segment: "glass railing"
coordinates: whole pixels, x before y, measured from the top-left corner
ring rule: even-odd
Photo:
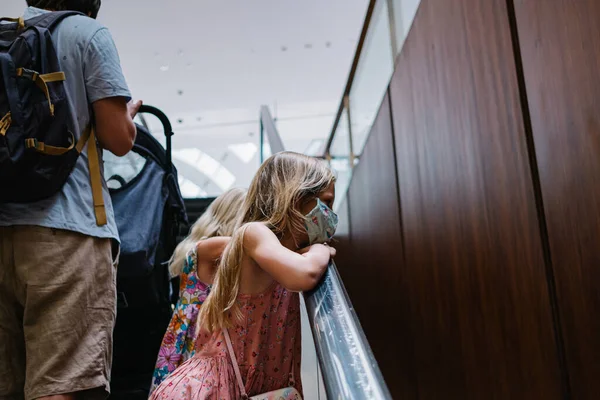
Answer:
[[[391,399],[391,396],[348,296],[336,267],[333,261],[320,284],[312,291],[304,294],[304,299],[326,392],[328,399],[365,400],[377,399],[382,400]],[[262,106],[260,113],[260,121],[261,161],[271,154],[284,151],[284,146],[268,107]],[[339,171],[350,171],[353,162],[351,148],[347,148],[341,139],[339,150],[340,157],[330,161],[335,169],[337,161],[338,183],[344,181],[343,185],[347,186],[350,174]]]
[[[421,0],[371,0],[367,12],[365,21],[344,93],[330,134],[324,150],[323,157],[331,161],[332,167],[336,168],[341,176],[338,193],[344,193],[351,178],[352,170],[359,160],[375,118],[394,70],[394,61],[400,52]]]

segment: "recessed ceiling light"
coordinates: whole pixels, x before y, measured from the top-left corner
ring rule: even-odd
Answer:
[[[311,43],[308,43],[304,45],[304,48],[307,49],[311,49],[313,47]]]
[[[197,118],[196,116],[196,119],[199,123],[202,119],[202,117],[198,116]]]
[[[184,91],[183,93],[183,90],[178,90],[178,92],[177,92],[179,96],[183,95]]]
[[[177,120],[179,124],[181,124],[185,121],[181,118],[180,118]]]
[[[327,41],[325,45],[326,45],[327,48],[330,48],[332,45],[332,43],[328,41]]]
[[[285,46],[282,46],[281,49],[282,52],[284,52],[288,50],[289,49]]]
[[[170,65],[164,65],[160,67],[160,69],[163,73],[164,72],[168,71],[170,67],[168,66]]]

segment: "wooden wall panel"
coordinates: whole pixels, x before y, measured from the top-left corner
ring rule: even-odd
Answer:
[[[600,2],[596,0],[519,0],[514,3],[519,36],[525,82],[548,231],[551,258],[556,280],[558,304],[563,330],[566,357],[573,399],[597,399],[600,391],[600,267]]]
[[[360,164],[355,169],[348,195],[350,214],[351,249],[349,261],[339,265],[339,269],[372,349],[394,398],[403,399],[416,399],[412,365],[412,340],[410,336],[410,327],[405,325],[406,318],[403,314],[407,304],[402,273],[403,257],[394,150],[389,101],[386,95],[363,152]]]
[[[419,399],[561,399],[561,383],[545,269],[518,88],[506,0],[423,0],[396,67],[390,88],[397,155],[406,267],[403,272],[410,301],[410,315],[400,326],[410,326],[414,343],[415,370]],[[354,231],[357,207],[352,197],[352,218]],[[379,198],[382,194],[371,190],[370,195]],[[371,172],[375,177],[386,169]]]

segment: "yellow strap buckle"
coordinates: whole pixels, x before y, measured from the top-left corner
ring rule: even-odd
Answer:
[[[22,30],[26,27],[25,26],[24,18],[22,17],[15,18],[3,17],[4,18],[0,18],[0,21],[5,21],[15,23],[17,23],[17,30]]]
[[[29,138],[25,140],[26,148],[32,148],[37,149],[38,145],[38,141],[37,139]]]
[[[27,149],[33,149],[40,153],[53,156],[59,156],[65,154],[71,150],[75,147],[75,139],[71,133],[71,145],[68,147],[60,147],[47,145],[43,142],[41,142],[34,138],[29,138],[25,140],[25,145]]]
[[[12,119],[11,112],[9,112],[1,119],[0,120],[0,135],[5,136],[12,123]]]

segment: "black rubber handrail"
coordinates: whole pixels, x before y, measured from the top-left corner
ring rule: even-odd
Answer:
[[[166,140],[166,149],[167,165],[169,169],[169,173],[172,168],[172,136],[174,135],[171,123],[166,114],[159,109],[155,107],[147,105],[142,105],[138,113],[149,114],[153,115],[159,119],[163,127]]]

